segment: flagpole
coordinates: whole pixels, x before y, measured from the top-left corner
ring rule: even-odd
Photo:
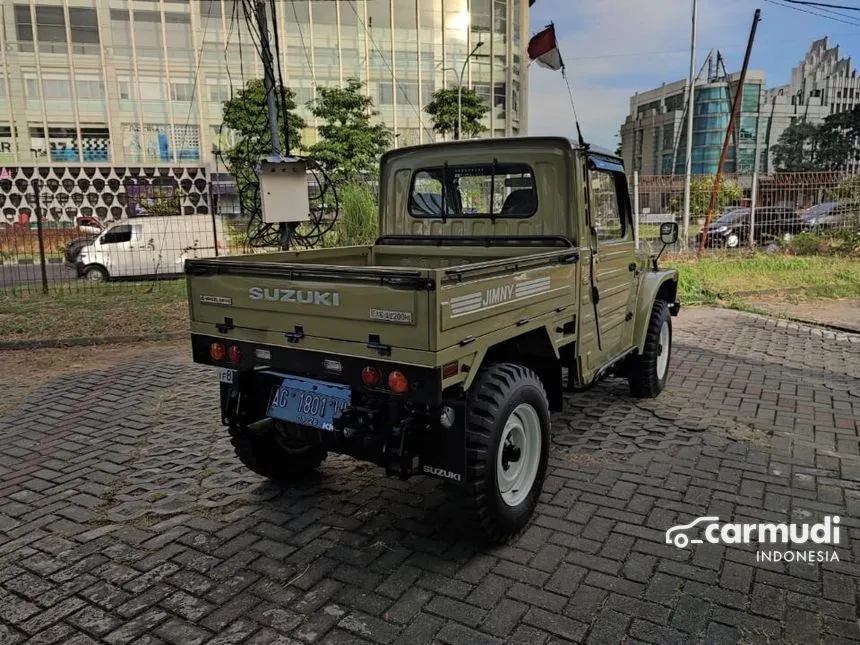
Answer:
[[[683,222],[682,250],[687,250],[689,235],[689,231],[691,188],[692,149],[695,89],[694,84],[696,35],[697,13],[697,0],[692,0],[692,18],[690,64],[688,80],[687,132],[685,163]]]

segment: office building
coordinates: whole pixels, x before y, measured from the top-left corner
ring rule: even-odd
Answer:
[[[26,194],[23,180],[37,172],[51,181],[60,197],[47,206],[54,217],[70,217],[91,206],[101,218],[114,218],[129,207],[130,193],[124,189],[136,176],[185,185],[188,191],[199,194],[196,202],[185,209],[200,212],[206,205],[210,174],[224,172],[212,150],[229,144],[231,133],[221,130],[222,104],[249,79],[263,77],[262,67],[239,3],[234,0],[5,0],[1,5],[4,41],[0,50],[0,195]],[[518,135],[526,130],[526,63],[521,57],[528,39],[528,0],[275,0],[284,83],[293,89],[308,127],[302,132],[303,143],[314,143],[317,124],[304,104],[314,98],[316,86],[339,86],[352,76],[362,79],[382,118],[396,133],[396,146],[434,141],[430,118],[422,111],[437,88],[457,86],[457,75],[464,69],[463,84],[474,88],[492,108],[485,122],[488,136]],[[3,211],[7,221],[17,215],[7,199]]]
[[[758,70],[748,70],[742,95],[736,133],[731,141],[724,170],[728,173],[752,174],[757,156],[761,173],[774,171],[772,147],[794,119],[804,118],[813,123],[821,123],[827,115],[851,109],[860,102],[860,81],[849,59],[839,58],[838,47],[829,48],[826,38],[814,42],[801,64],[793,69],[790,84],[769,90],[765,88],[765,73]],[[622,153],[627,167],[644,175],[684,174],[686,159],[686,80],[679,80],[635,95],[630,99],[630,112],[621,129]],[[692,170],[694,175],[712,174],[716,172],[735,93],[738,89],[740,73],[722,74],[712,60],[707,60],[701,69],[708,72],[696,80],[694,96]]]

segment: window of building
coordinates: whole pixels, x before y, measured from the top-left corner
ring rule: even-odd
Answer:
[[[99,46],[100,42],[96,9],[83,7],[69,7],[69,18],[72,47],[73,53],[80,54],[95,55],[99,54]]]
[[[20,50],[24,52],[33,52],[33,47],[32,43],[34,39],[30,9],[29,5],[21,4],[14,4],[14,12],[16,27],[16,34]]]
[[[170,12],[165,12],[164,16],[165,24],[164,28],[168,47],[171,53],[175,53],[179,51],[190,53],[193,49],[193,44],[190,23],[190,16],[184,13]]]
[[[417,18],[416,5],[414,1],[409,2],[395,3],[394,8],[394,24],[395,28],[412,29],[416,29]]]
[[[104,88],[104,84],[102,80],[98,78],[88,78],[80,76],[76,78],[76,88],[78,100],[94,100],[103,99],[105,95]]]
[[[493,29],[494,33],[502,37],[502,42],[507,42],[507,6],[509,3],[505,0],[494,0]]]
[[[82,149],[84,161],[94,162],[101,161],[109,161],[110,135],[108,128],[103,124],[82,124],[81,129]]]
[[[665,150],[665,148],[672,148],[674,145],[674,124],[668,124],[663,127],[662,140],[662,146]]]
[[[495,110],[494,116],[501,119],[505,118],[506,108],[506,83],[497,83],[494,85],[493,106]]]
[[[619,239],[625,236],[625,222],[622,216],[617,195],[615,178],[611,172],[596,170],[589,170],[590,184],[590,194],[591,216],[599,240],[606,240]]]
[[[214,19],[220,19],[222,15],[222,5],[221,0],[198,0],[200,15],[205,18]]]
[[[528,218],[537,211],[538,199],[532,168],[524,164],[510,163],[489,163],[466,166],[451,166],[419,169],[413,174],[409,210],[412,217],[425,218],[437,218],[443,215],[443,201],[445,217],[475,217]]]
[[[55,51],[61,53],[66,51],[66,41],[65,20],[63,8],[58,6],[48,6],[36,5],[36,29],[40,47],[40,51],[51,52]],[[58,47],[54,48],[55,45],[63,45]]]
[[[163,44],[161,25],[161,14],[157,11],[134,11],[132,24],[133,24],[134,33],[137,55],[141,57],[161,57],[163,53]]]
[[[170,94],[171,101],[181,101],[188,102],[193,101],[195,88],[193,82],[172,82]]]
[[[417,107],[423,102],[428,102],[434,90],[433,83],[427,83],[423,84],[422,91],[423,96],[420,101],[418,91],[419,85],[417,82],[407,81],[399,81],[395,84],[385,82],[379,83],[377,95],[379,105],[390,105],[394,103],[395,92],[398,105],[411,105]]]
[[[371,29],[390,29],[391,23],[390,5],[389,0],[367,0],[366,4],[367,10],[367,27]]]
[[[755,142],[757,134],[758,118],[751,116],[744,116],[740,117],[739,134],[740,141]]]
[[[660,100],[656,100],[645,104],[639,105],[637,109],[637,115],[641,115],[645,114],[650,110],[655,110],[659,111]]]
[[[314,24],[337,25],[337,3],[331,2],[313,2],[311,7],[312,15],[311,19]],[[345,6],[341,8],[350,11]]]
[[[679,93],[666,98],[664,103],[665,105],[665,110],[668,112],[679,111],[684,109],[684,104],[685,102],[683,93]]]
[[[222,103],[230,99],[230,87],[226,84],[217,82],[208,84],[208,97],[211,102]]]
[[[741,112],[752,112],[757,113],[759,109],[760,99],[760,92],[761,88],[760,84],[745,84],[744,86],[741,104]]]
[[[43,78],[42,83],[43,91],[42,98],[45,100],[72,99],[71,83],[69,79],[53,79]]]

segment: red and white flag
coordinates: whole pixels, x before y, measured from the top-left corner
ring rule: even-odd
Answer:
[[[531,38],[529,42],[527,51],[530,59],[543,67],[554,70],[558,70],[563,68],[563,64],[558,46],[554,29],[554,25],[551,24]]]

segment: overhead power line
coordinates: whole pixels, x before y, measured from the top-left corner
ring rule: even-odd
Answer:
[[[775,0],[764,0],[764,1],[777,6],[797,11],[831,20],[837,22],[857,27],[860,27],[860,22],[854,21],[846,17],[846,19],[842,19],[834,16],[807,9],[782,2],[779,2]]]
[[[860,11],[860,7],[856,6],[838,5],[817,2],[806,0],[783,0],[783,1],[791,4],[806,5],[829,8],[832,9],[840,9],[854,11]]]

